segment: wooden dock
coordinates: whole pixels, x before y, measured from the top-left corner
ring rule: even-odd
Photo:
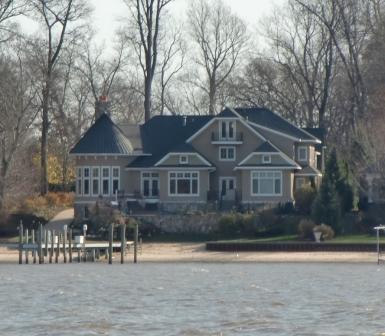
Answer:
[[[134,241],[127,241],[126,236],[126,224],[117,225],[111,224],[109,228],[109,242],[101,241],[86,242],[86,235],[87,225],[83,225],[83,236],[75,236],[74,242],[71,228],[68,231],[66,225],[60,233],[53,230],[44,230],[42,224],[40,224],[35,236],[35,230],[31,230],[31,232],[27,229],[24,231],[22,222],[19,226],[19,244],[8,244],[8,248],[14,248],[19,250],[19,264],[23,264],[23,254],[26,265],[30,263],[29,254],[31,253],[33,263],[44,264],[47,257],[49,263],[59,263],[60,254],[62,254],[64,263],[71,262],[75,259],[79,262],[95,261],[99,259],[102,253],[108,261],[112,265],[112,256],[115,251],[120,250],[120,263],[123,264],[128,251],[129,251],[132,245],[134,250],[133,257],[133,262],[137,263],[138,239],[138,224],[134,229]],[[120,242],[114,242],[114,228],[118,229],[120,226]],[[77,253],[77,258],[73,257],[73,253]],[[67,260],[67,253],[69,258]]]

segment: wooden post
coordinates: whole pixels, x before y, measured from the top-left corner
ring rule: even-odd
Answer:
[[[105,259],[108,260],[109,260],[109,249],[106,249],[105,252]]]
[[[137,259],[138,243],[138,225],[136,222],[135,226],[134,241],[134,263],[137,263]]]
[[[82,262],[81,261],[81,252],[79,247],[78,249],[78,263]]]
[[[379,229],[375,230],[378,232],[376,232],[377,240],[377,253],[378,259],[377,263],[379,266],[380,260],[380,244],[379,233]]]
[[[36,255],[35,240],[35,230],[33,229],[31,233],[32,233],[32,238],[31,236],[32,240],[33,247],[32,249],[33,263],[36,264]]]
[[[114,224],[110,224],[109,233],[109,251],[108,249],[109,257],[109,264],[112,264],[112,260],[113,246],[113,238],[114,228]]]
[[[47,257],[48,255],[48,231],[49,230],[45,229],[45,245],[44,256]]]
[[[19,228],[19,264],[22,264],[22,260],[23,244],[23,226],[22,221],[20,221]]]
[[[123,224],[121,226],[121,264],[125,263],[124,262],[124,256],[126,245],[126,241],[125,237],[126,233],[126,226],[127,225]]]
[[[96,250],[96,259],[99,260],[100,258],[100,250],[98,247]]]
[[[69,238],[68,236],[69,244],[69,262],[72,263],[72,229],[69,229]]]
[[[64,263],[67,263],[66,246],[67,230],[68,229],[64,228],[63,241],[63,255]]]
[[[93,247],[92,252],[92,257],[91,255],[92,262],[95,262],[96,257],[95,256],[95,250]]]
[[[54,251],[54,243],[55,231],[53,230],[49,231],[51,232],[51,245],[49,259],[49,263],[53,263],[52,262]]]
[[[56,247],[55,262],[55,263],[59,263],[58,262],[60,251],[60,234],[59,232],[57,236],[58,238],[58,239]]]
[[[27,247],[25,250],[25,263],[28,264],[29,264],[29,251]],[[29,242],[29,231],[27,228],[25,231],[25,239],[27,245]]]
[[[39,260],[39,264],[43,264],[44,262],[44,258],[42,246],[43,234],[43,230],[42,225],[43,224],[39,223],[38,244],[38,250]]]

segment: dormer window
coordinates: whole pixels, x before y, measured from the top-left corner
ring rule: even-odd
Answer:
[[[308,159],[308,150],[307,146],[299,146],[298,149],[298,160],[301,161],[307,161]]]
[[[271,156],[269,155],[262,155],[262,163],[265,164],[270,164],[271,162]]]
[[[180,155],[179,159],[179,163],[182,164],[188,164],[188,156],[186,155]]]
[[[220,126],[220,138],[223,139],[235,139],[235,121],[221,121]]]

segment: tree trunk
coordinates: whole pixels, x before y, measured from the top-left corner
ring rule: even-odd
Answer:
[[[147,122],[151,117],[151,95],[152,81],[150,78],[146,78],[145,81],[145,91],[144,108],[144,112],[145,122]]]
[[[214,77],[210,80],[209,97],[209,115],[215,115],[216,96],[216,88],[215,77]]]
[[[48,109],[49,89],[49,85],[50,84],[46,83],[46,87],[43,91],[43,96],[42,117],[42,121],[41,144],[41,160],[40,164],[41,172],[41,184],[40,182],[41,187],[40,194],[44,195],[48,193],[48,167],[47,160],[48,152],[47,148],[48,126],[49,128],[48,121]]]

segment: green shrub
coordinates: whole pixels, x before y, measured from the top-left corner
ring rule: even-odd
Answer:
[[[312,239],[314,238],[313,231],[314,227],[316,226],[314,222],[310,219],[302,219],[299,224],[298,227],[298,234],[301,239]]]
[[[321,224],[322,225],[317,225],[313,228],[313,232],[320,232],[322,233],[321,238],[324,240],[329,240],[333,239],[335,234],[333,229],[329,225]]]
[[[313,187],[309,186],[305,186],[295,191],[294,196],[296,209],[302,214],[309,215],[311,212],[311,208],[315,198],[317,194],[316,190]]]
[[[234,235],[240,233],[240,229],[241,229],[239,221],[238,223],[234,214],[224,214],[219,220],[218,225],[218,229],[219,233],[226,235]]]

